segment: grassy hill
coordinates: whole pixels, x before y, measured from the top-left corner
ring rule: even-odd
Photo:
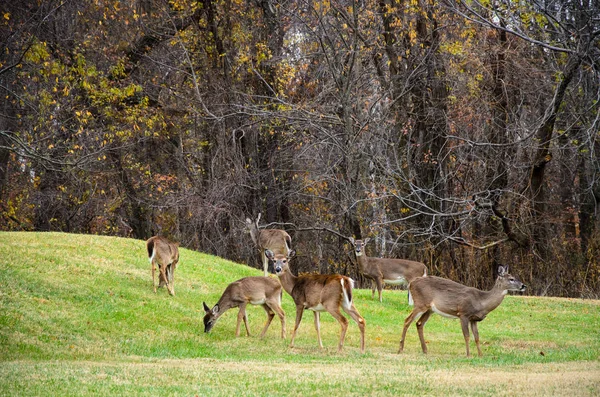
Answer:
[[[367,354],[359,354],[359,333],[356,324],[351,321],[343,354],[336,353],[339,327],[329,314],[321,315],[324,350],[318,349],[311,312],[305,314],[294,349],[288,349],[295,313],[291,298],[284,292],[288,339],[279,339],[280,322],[275,318],[264,340],[257,338],[266,317],[262,308],[253,306],[248,309],[252,337],[234,337],[237,308],[224,314],[209,335],[202,332],[203,300],[212,307],[228,283],[245,276],[262,274],[259,270],[182,248],[180,264],[175,275],[175,297],[170,297],[164,288],[153,294],[150,269],[143,240],[55,233],[0,233],[0,395],[270,395],[409,395],[598,395],[600,391],[600,301],[510,296],[479,325],[484,358],[464,358],[464,344],[459,322],[434,316],[424,328],[430,354],[422,355],[415,327],[410,328],[404,354],[396,354],[404,319],[410,311],[405,291],[384,291],[384,303],[371,299],[371,290],[355,290],[355,304],[367,322]]]

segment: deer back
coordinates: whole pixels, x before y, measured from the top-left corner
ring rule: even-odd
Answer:
[[[270,277],[254,276],[256,277],[247,277],[236,281],[230,284],[226,289],[220,301],[226,299],[236,303],[235,307],[244,302],[249,302],[253,304],[261,304],[265,302],[267,298],[277,295],[281,295],[282,287],[278,280]]]
[[[434,307],[436,312],[441,312],[448,315],[457,317],[459,312],[466,310],[473,305],[469,302],[471,297],[478,296],[480,291],[474,288],[465,286],[451,280],[433,276],[415,278],[410,284],[409,288],[416,307],[421,305],[429,308]]]
[[[303,304],[307,307],[315,307],[324,302],[335,301],[338,305],[342,303],[344,289],[342,282],[347,286],[351,286],[352,282],[349,278],[341,275],[335,274],[327,275],[314,274],[310,275],[297,276],[293,289],[290,293],[296,304]],[[352,302],[351,289],[347,289],[349,300]]]
[[[430,308],[439,314],[456,317],[466,316],[472,321],[482,321],[486,315],[500,305],[507,291],[525,291],[525,285],[504,270],[499,276],[493,288],[489,291],[483,291],[476,288],[466,286],[448,279],[437,277],[425,277],[414,279],[409,288],[415,303],[415,308],[419,307],[423,309]]]
[[[267,229],[259,231],[259,235],[258,244],[262,251],[269,249],[276,254],[280,254],[287,255],[289,247],[291,243],[291,237],[286,231],[277,229]]]
[[[179,243],[175,243],[171,242],[167,239],[161,236],[153,236],[147,242],[148,255],[149,253],[150,258],[153,254],[155,259],[160,265],[167,265],[173,263],[177,264],[179,257]]]
[[[409,283],[418,277],[424,277],[427,273],[426,266],[420,262],[403,259],[381,258],[367,257],[367,266],[364,267],[364,273],[374,276],[381,275],[383,279],[387,279],[392,280],[400,278],[404,278]]]

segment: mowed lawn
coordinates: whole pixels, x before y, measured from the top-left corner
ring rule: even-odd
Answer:
[[[479,325],[484,357],[466,358],[460,322],[433,315],[424,330],[430,354],[422,355],[415,326],[409,330],[404,354],[397,354],[404,319],[410,312],[405,291],[385,291],[383,304],[371,298],[371,290],[355,290],[355,305],[366,320],[366,354],[360,355],[358,327],[351,320],[343,353],[336,352],[340,326],[327,313],[321,314],[324,349],[318,349],[311,311],[306,312],[293,350],[288,347],[295,316],[292,300],[285,292],[283,298],[287,324],[287,340],[279,339],[280,323],[276,316],[264,340],[258,337],[266,316],[262,308],[253,306],[248,309],[252,337],[234,338],[237,308],[224,314],[209,335],[203,332],[203,300],[212,308],[227,284],[247,275],[261,275],[261,271],[205,254],[183,249],[175,277],[176,296],[170,297],[164,288],[154,294],[144,241],[110,237],[53,233],[0,233],[0,395],[14,396],[157,395],[228,395],[370,395],[537,395],[600,396],[600,301],[510,296]],[[511,269],[518,275],[519,264],[512,264]]]

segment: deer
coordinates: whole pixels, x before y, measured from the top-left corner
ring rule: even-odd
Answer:
[[[278,229],[270,229],[260,230],[258,223],[262,214],[259,212],[257,219],[253,222],[250,218],[246,218],[246,226],[254,243],[260,251],[263,264],[264,276],[268,276],[268,260],[265,254],[265,250],[271,250],[273,253],[278,254],[287,255],[291,249],[291,237],[286,231]]]
[[[427,269],[424,263],[410,260],[386,258],[367,257],[363,247],[370,241],[370,237],[360,241],[350,237],[348,239],[353,246],[355,255],[358,263],[360,273],[368,279],[372,280],[372,296],[374,299],[375,287],[377,288],[380,302],[382,302],[382,292],[384,283],[395,285],[404,285],[408,284],[418,277],[423,277],[427,276]],[[410,289],[408,295],[409,301],[409,305],[413,305]]]
[[[320,332],[320,312],[327,311],[338,321],[341,327],[341,332],[338,347],[338,352],[342,351],[348,324],[347,318],[341,314],[340,307],[357,323],[360,331],[360,350],[363,354],[365,350],[365,321],[354,306],[352,294],[353,282],[351,278],[337,274],[322,275],[318,274],[312,274],[296,276],[291,273],[288,261],[296,255],[294,249],[286,254],[276,254],[269,250],[265,250],[266,257],[274,262],[274,270],[283,288],[293,299],[296,306],[296,320],[289,348],[293,348],[298,329],[305,309],[313,311],[318,343],[319,347],[323,348]]]
[[[508,272],[508,266],[498,266],[498,276],[493,287],[490,291],[484,291],[443,278],[430,276],[415,279],[410,284],[409,288],[414,300],[414,309],[405,320],[398,354],[403,351],[406,333],[411,323],[416,320],[416,325],[423,353],[427,355],[427,348],[424,338],[423,329],[432,312],[449,318],[460,319],[463,334],[466,346],[466,355],[470,358],[469,341],[470,343],[469,325],[471,328],[479,356],[482,356],[479,340],[477,323],[485,319],[488,314],[500,305],[508,291],[525,291],[526,286]]]
[[[233,282],[228,285],[217,303],[211,310],[204,301],[203,304],[205,315],[203,319],[205,329],[205,333],[209,333],[221,315],[231,308],[239,307],[235,336],[239,338],[241,321],[243,320],[246,330],[247,336],[251,336],[247,321],[246,305],[250,304],[255,305],[261,305],[267,313],[267,320],[260,336],[262,339],[267,331],[276,313],[280,318],[282,327],[281,332],[281,339],[285,338],[285,313],[281,307],[282,289],[281,285],[277,279],[267,277],[257,276],[255,277],[246,277]]]
[[[155,282],[155,274],[156,264],[158,264],[160,273],[159,276],[159,288],[166,285],[170,295],[175,295],[174,286],[174,272],[179,260],[179,243],[172,242],[165,238],[160,236],[152,236],[146,243],[149,258],[152,268],[152,277],[154,293],[158,292]]]

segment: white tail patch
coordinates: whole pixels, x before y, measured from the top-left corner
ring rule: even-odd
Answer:
[[[149,258],[149,262],[152,263],[153,263],[156,253],[156,250],[154,246],[153,246],[152,250],[152,254]]]
[[[352,302],[350,296],[349,298],[348,292],[344,283],[345,279],[341,277],[340,283],[341,281],[343,299],[342,304],[343,307],[348,309],[352,306]],[[349,282],[350,280],[350,286],[349,284],[350,289],[352,289],[354,282],[352,279],[348,278]]]
[[[414,301],[412,297],[412,293],[411,295],[410,290],[408,290],[408,302],[409,306],[414,306]]]

